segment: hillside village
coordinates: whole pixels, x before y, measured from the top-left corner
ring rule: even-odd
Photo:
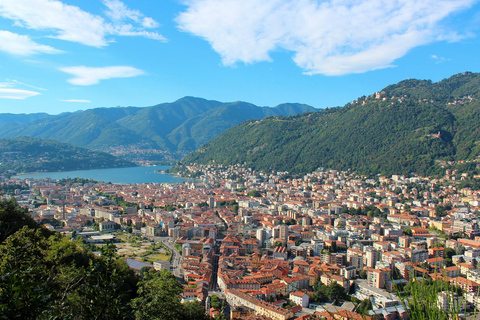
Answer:
[[[416,176],[378,176],[374,179],[338,171],[316,171],[298,179],[290,178],[287,172],[263,173],[239,166],[212,165],[187,167],[199,179],[176,184],[108,184],[91,181],[66,181],[1,178],[4,199],[14,197],[36,220],[50,228],[68,235],[80,236],[91,243],[116,240],[118,232],[141,234],[147,238],[163,242],[172,252],[170,263],[163,261],[151,264],[133,260],[128,264],[133,268],[149,267],[170,269],[184,284],[183,301],[200,300],[211,317],[224,311],[230,318],[273,319],[394,319],[407,317],[405,307],[399,294],[406,283],[413,278],[440,278],[454,286],[461,288],[464,296],[461,313],[467,314],[480,306],[479,286],[480,282],[480,192],[476,186],[476,178],[457,171],[446,170],[444,177],[438,179]],[[438,295],[438,307],[448,308],[448,293]],[[359,312],[358,303],[369,300],[372,309]],[[337,292],[325,298],[318,291]],[[218,303],[219,299],[226,302],[221,308]]]

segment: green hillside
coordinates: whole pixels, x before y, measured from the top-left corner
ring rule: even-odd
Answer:
[[[183,163],[208,163],[214,160],[226,164],[244,163],[253,168],[264,170],[278,170],[301,174],[323,167],[345,170],[349,169],[368,174],[383,173],[387,174],[415,172],[419,174],[435,174],[443,170],[436,160],[449,160],[453,161],[474,160],[480,155],[480,104],[478,100],[480,88],[480,74],[463,73],[436,83],[430,81],[408,80],[387,87],[376,95],[361,98],[340,108],[327,109],[320,112],[283,117],[271,117],[255,121],[248,121],[226,131],[184,159]]]
[[[79,170],[103,168],[128,167],[135,166],[133,163],[116,158],[113,156],[105,153],[94,151],[55,141],[25,137],[0,139],[0,169],[0,173],[11,171],[18,173],[45,171],[62,171]]]
[[[243,102],[233,102],[235,103],[226,104],[210,110],[200,115],[190,119],[174,130],[167,137],[172,143],[177,145],[180,150],[194,150],[216,137],[220,133],[231,127],[247,120],[260,119],[268,116],[291,115],[311,111],[314,109],[306,105],[294,104],[285,104],[272,108],[264,107],[260,108],[252,104]]]
[[[297,104],[287,104],[272,108],[260,107],[243,102],[227,103],[191,97],[185,97],[171,103],[166,103],[144,108],[128,107],[100,108],[54,116],[42,114],[24,115],[0,114],[0,138],[7,138],[23,136],[56,140],[87,148],[105,151],[122,149],[133,154],[139,149],[153,149],[166,151],[171,155],[178,158],[182,155],[196,149],[204,143],[209,141],[227,129],[248,119],[259,119],[267,116],[278,115],[289,115],[298,113],[316,111],[313,107]]]

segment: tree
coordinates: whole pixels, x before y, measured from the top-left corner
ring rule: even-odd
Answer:
[[[237,214],[239,209],[239,205],[238,204],[234,204],[232,207],[232,211]]]
[[[412,236],[412,232],[411,228],[404,228],[403,230],[403,234],[408,236]]]
[[[344,288],[336,282],[332,281],[328,287],[327,285],[326,293],[329,298],[329,299],[334,300],[336,304],[337,302],[338,304],[339,300],[346,299],[347,295]]]
[[[293,219],[289,219],[285,221],[285,224],[288,225],[294,225],[298,222],[296,220],[292,218]]]
[[[355,311],[363,315],[368,315],[368,311],[373,309],[373,307],[371,302],[369,299],[365,299],[361,301],[361,302],[357,307]]]
[[[457,249],[456,250],[456,254],[459,255],[463,255],[465,252],[465,247],[463,245],[459,245]]]
[[[182,306],[181,312],[180,319],[185,320],[195,319],[196,320],[210,320],[210,317],[205,314],[205,310],[204,308],[198,300],[194,300],[196,301],[189,302],[185,302]]]
[[[445,258],[448,259],[452,259],[453,256],[457,254],[456,253],[454,249],[450,248],[445,248],[444,253]]]
[[[83,274],[84,280],[81,285],[72,294],[72,300],[77,303],[72,304],[71,309],[67,310],[66,314],[80,314],[81,318],[98,319],[121,319],[132,313],[129,302],[134,296],[137,283],[137,280],[133,272],[124,261],[123,259],[116,254],[116,248],[114,244],[110,242],[100,248],[101,257],[96,259],[92,259],[87,267],[83,268]]]
[[[213,319],[216,320],[227,320],[227,319],[224,313],[221,312],[221,313],[216,314]]]
[[[443,217],[447,215],[447,211],[452,210],[452,205],[450,204],[446,204],[445,206],[441,205],[437,205],[435,208],[435,212],[437,217]]]
[[[327,286],[321,282],[319,281],[317,281],[314,285],[314,293],[312,297],[312,301],[314,301],[318,303],[325,302],[329,299],[326,292],[327,290]]]
[[[51,300],[50,287],[48,282],[49,274],[48,266],[35,260],[30,257],[42,257],[42,252],[47,246],[45,238],[41,234],[41,229],[34,230],[26,227],[7,238],[7,239],[0,247],[0,254],[1,258],[0,267],[0,318],[5,319],[31,319],[35,318],[46,310],[46,307]]]
[[[359,278],[363,279],[367,279],[367,275],[366,271],[362,269],[363,270],[359,270],[358,273]]]
[[[37,223],[22,209],[19,208],[14,197],[9,200],[0,202],[0,243],[2,243],[6,238],[19,230],[24,226],[34,229],[39,227]]]
[[[431,271],[432,269],[431,265],[429,263],[425,262],[424,262],[419,266],[422,268],[426,270]]]
[[[331,244],[330,248],[329,246],[329,250],[332,254],[333,253],[337,252],[337,245],[336,241],[332,241]]]
[[[81,246],[79,242],[74,242],[57,233],[52,234],[43,228],[31,229],[26,226],[7,238],[5,242],[0,245],[0,308],[0,314],[9,319],[52,318],[95,319],[123,319],[132,313],[128,303],[131,298],[132,288],[136,288],[136,278],[126,264],[115,255],[115,245],[105,245],[102,251],[103,257],[96,257],[87,249]]]
[[[253,190],[249,191],[247,195],[250,197],[260,197],[262,196],[260,192],[256,190]]]
[[[212,307],[216,309],[220,310],[222,306],[222,304],[220,300],[217,295],[213,295],[210,297],[210,301],[211,307]]]
[[[182,308],[180,295],[183,291],[183,287],[169,271],[165,270],[158,271],[150,269],[139,282],[138,297],[132,300],[131,304],[135,312],[136,319],[182,319]]]

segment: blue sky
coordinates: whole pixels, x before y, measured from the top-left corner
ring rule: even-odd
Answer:
[[[0,113],[26,113],[45,112],[53,114],[100,107],[133,106],[143,107],[176,100],[187,95],[226,102],[242,100],[263,106],[273,106],[285,102],[301,102],[320,108],[338,106],[407,78],[431,79],[437,81],[463,71],[480,72],[480,0],[367,0],[359,1],[337,0],[124,0],[0,0]]]

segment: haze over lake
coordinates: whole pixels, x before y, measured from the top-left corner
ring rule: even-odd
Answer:
[[[83,170],[74,171],[54,172],[31,173],[15,176],[20,179],[31,178],[38,179],[49,178],[54,179],[73,178],[80,177],[78,178],[93,179],[99,181],[118,183],[180,183],[187,180],[172,175],[157,173],[156,172],[160,170],[166,170],[170,168],[170,166],[153,166],[151,167],[139,167],[119,168],[105,169]]]

